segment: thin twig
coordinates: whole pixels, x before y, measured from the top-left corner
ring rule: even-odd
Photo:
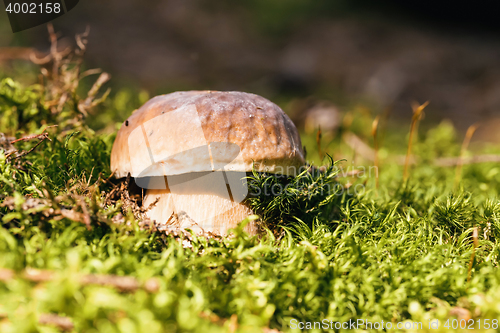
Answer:
[[[14,278],[14,271],[7,269],[0,268],[0,281],[5,282],[10,280]]]
[[[87,206],[82,196],[79,201],[79,204],[82,210],[83,216],[83,221],[87,228],[87,230],[91,230],[91,218],[87,208]]]
[[[408,170],[410,159],[412,145],[413,137],[417,124],[425,107],[429,104],[429,101],[428,101],[421,105],[413,105],[413,113],[411,125],[410,130],[409,139],[406,157],[404,167],[403,181],[406,182],[408,179],[409,173],[408,175]]]
[[[85,286],[90,285],[96,285],[112,287],[124,292],[134,292],[139,289],[142,288],[147,291],[153,293],[158,291],[160,286],[157,278],[151,278],[147,280],[142,284],[135,277],[127,276],[120,276],[108,274],[87,274],[79,277],[78,279],[79,283]],[[0,269],[0,281],[7,282],[17,277],[19,277],[25,280],[36,283],[44,283],[57,280],[60,276],[55,271],[47,270],[41,270],[30,268],[28,268],[16,276],[15,271],[10,269]]]
[[[317,146],[318,152],[319,157],[321,161],[323,160],[323,156],[321,146],[321,140],[322,136],[321,127],[319,127],[317,132],[316,139]]]
[[[469,283],[472,275],[472,269],[474,261],[476,250],[476,249],[478,246],[478,228],[476,227],[474,227],[472,235],[473,241],[473,247],[471,256],[469,264],[467,280],[468,284]]]
[[[456,170],[454,188],[456,189],[458,186],[461,178],[463,162],[464,157],[472,137],[479,125],[480,124],[473,124],[468,128],[461,148],[459,162],[457,165]]]
[[[90,26],[88,25],[87,24],[86,29],[83,33],[79,34],[77,34],[75,39],[77,44],[80,49],[79,53],[80,53],[81,56],[86,50],[87,45],[88,41],[88,37],[90,32]]]
[[[375,151],[360,138],[353,133],[352,132],[348,132],[343,135],[343,138],[346,144],[353,149],[354,152],[358,153],[364,158],[370,161],[374,161],[375,157],[374,158],[375,152]]]
[[[40,325],[49,325],[54,326],[63,331],[71,331],[74,329],[74,325],[71,320],[70,318],[64,316],[60,316],[56,314],[47,313],[45,314],[41,314],[38,321]]]
[[[82,100],[78,103],[78,109],[83,115],[88,116],[88,109],[89,109],[99,104],[109,95],[110,89],[105,92],[101,98],[95,99],[96,95],[104,83],[110,80],[111,76],[107,73],[103,71],[98,78],[91,88],[86,99]]]
[[[156,197],[154,201],[154,203],[153,201],[150,205],[149,204],[147,208],[141,208],[142,213],[145,213],[150,210],[154,207],[155,207],[158,202],[160,201],[160,197]]]
[[[434,162],[435,165],[445,167],[449,167],[458,165],[459,163],[463,164],[467,164],[486,163],[491,162],[495,163],[500,162],[500,155],[486,154],[484,155],[479,155],[460,158],[461,157],[445,157],[436,159]]]
[[[13,157],[11,160],[14,160],[19,158],[25,156],[30,153],[34,150],[46,139],[49,139],[47,140],[51,141],[49,137],[47,132],[43,132],[45,133],[28,138],[23,138],[16,140],[15,140],[11,142],[15,142],[23,140],[27,140],[35,138],[38,138],[40,141],[35,144],[30,150],[26,151],[24,151],[18,155]],[[8,158],[15,152],[14,152],[12,152],[5,157]]]
[[[378,128],[380,117],[380,115],[377,115],[372,124],[372,134],[374,142],[374,164],[375,168],[377,171],[375,179],[376,183],[376,189],[380,188],[379,187],[379,180],[378,176],[379,164],[379,157],[378,150],[379,152],[378,133]]]

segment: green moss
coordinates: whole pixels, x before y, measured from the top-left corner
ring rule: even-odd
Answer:
[[[266,326],[289,332],[291,320],[306,321],[344,321],[360,319],[371,321],[421,321],[427,328],[428,319],[439,318],[442,326],[453,306],[465,308],[480,319],[499,317],[500,273],[498,269],[500,226],[500,174],[493,163],[465,165],[460,190],[453,191],[455,168],[435,166],[433,159],[460,151],[453,128],[445,124],[428,131],[421,143],[415,142],[416,165],[412,166],[409,184],[401,183],[402,168],[391,157],[405,152],[405,134],[391,136],[391,153],[380,161],[380,188],[376,190],[372,175],[366,174],[344,179],[340,166],[350,166],[350,161],[331,163],[326,172],[306,172],[292,179],[254,173],[248,180],[252,191],[279,184],[287,189],[276,195],[255,192],[248,202],[271,230],[261,239],[249,237],[239,227],[230,238],[218,239],[197,237],[171,236],[140,228],[131,211],[122,211],[122,200],[106,200],[114,185],[101,180],[110,177],[109,158],[113,135],[93,131],[84,124],[47,129],[50,137],[27,155],[13,161],[0,151],[0,267],[16,271],[16,276],[0,279],[0,332],[53,332],[57,329],[38,323],[40,314],[53,313],[71,318],[77,332],[158,332],[191,331],[202,332],[228,330],[259,331]],[[43,94],[34,87],[24,88],[11,80],[3,80],[0,101],[1,130],[17,137],[43,132],[44,127],[58,121],[45,113]],[[152,292],[140,288],[134,292],[123,292],[111,286],[81,283],[81,276],[93,273],[134,277],[141,284],[155,277],[159,287]],[[121,93],[105,105],[110,115],[121,114],[130,102],[129,93]],[[48,282],[36,283],[22,276],[27,268],[51,270],[54,274]],[[469,283],[468,270],[473,249],[472,230],[475,226],[481,228]],[[38,139],[16,142],[16,149],[27,151],[34,147]],[[69,106],[65,121],[74,116]],[[314,151],[314,139],[310,139],[308,149]],[[90,224],[84,224],[85,207]],[[499,151],[494,146],[488,152]]]

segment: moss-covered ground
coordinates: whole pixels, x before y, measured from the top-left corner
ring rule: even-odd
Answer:
[[[293,179],[281,179],[256,173],[249,181],[254,189],[281,182],[294,184],[278,195],[261,193],[248,200],[269,231],[260,238],[249,236],[237,228],[229,238],[198,237],[182,232],[166,234],[143,220],[136,198],[127,195],[124,181],[113,179],[109,167],[110,149],[119,124],[148,94],[120,91],[102,99],[98,89],[81,93],[79,63],[68,59],[50,73],[45,69],[42,85],[21,85],[16,78],[3,78],[0,84],[0,313],[0,332],[155,332],[288,331],[302,323],[323,321],[318,331],[337,322],[364,320],[393,326],[387,331],[448,331],[459,326],[497,332],[500,315],[500,272],[498,268],[500,227],[500,166],[495,162],[469,163],[468,155],[496,156],[500,147],[473,144],[465,150],[463,166],[459,159],[462,141],[448,122],[415,131],[407,180],[403,176],[410,124],[382,127],[379,131],[378,188],[371,158],[345,143],[355,135],[369,147],[375,146],[371,136],[372,116],[352,109],[341,127],[335,133],[324,133],[320,144],[316,133],[302,133],[310,161],[331,166],[325,170],[300,175]],[[439,329],[428,328],[439,319]]]

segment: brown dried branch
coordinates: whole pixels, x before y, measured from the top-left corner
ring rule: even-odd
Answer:
[[[98,68],[94,69],[91,69],[87,70],[82,73],[81,74],[80,78],[83,78],[88,76],[102,73],[102,70]]]
[[[471,315],[470,311],[464,308],[458,307],[452,307],[449,312],[449,316],[456,316],[459,320],[465,320],[466,322],[471,319]]]
[[[360,174],[360,173],[364,173],[365,171],[357,169],[354,169],[338,175],[337,177],[354,177]]]
[[[87,230],[91,230],[91,218],[86,205],[84,198],[80,197],[79,202],[79,204],[82,210],[83,219],[83,223],[86,225],[87,229]]]
[[[472,137],[479,125],[480,124],[472,124],[468,129],[464,138],[460,152],[460,160],[456,168],[455,180],[454,187],[457,188],[459,184],[461,177],[462,172],[463,158],[470,142],[472,138]]]
[[[100,74],[100,75],[92,87],[89,91],[86,100],[81,100],[78,104],[78,110],[87,117],[88,113],[88,110],[95,106],[99,104],[109,95],[110,89],[105,92],[101,98],[95,99],[96,96],[103,84],[110,80],[111,76],[108,73],[104,72]]]
[[[45,134],[47,133],[41,133],[43,134],[32,135],[21,138],[14,140],[13,140],[9,143],[15,143],[21,141],[28,141],[32,139],[42,139],[46,136]]]
[[[15,274],[14,275],[14,271],[12,270],[0,268],[0,281],[5,282],[13,279]]]
[[[154,202],[152,202],[149,206],[145,208],[141,208],[141,212],[144,213],[145,213],[150,210],[160,201],[160,197],[157,197]]]
[[[379,168],[379,141],[378,136],[380,116],[381,115],[377,115],[372,123],[372,135],[374,143],[374,165],[377,171]],[[379,186],[379,182],[378,171],[375,179],[376,183],[376,187],[378,190]]]
[[[63,331],[71,331],[74,329],[74,325],[69,317],[60,316],[56,314],[41,314],[38,321],[40,325],[47,325],[54,326]]]
[[[96,285],[112,287],[117,289],[123,292],[133,292],[140,288],[140,283],[133,277],[126,276],[106,275],[99,275],[91,274],[83,276],[80,280],[80,283],[84,285]]]
[[[33,48],[25,47],[1,47],[0,50],[0,63],[11,60],[22,59],[29,60],[34,51],[34,49]]]
[[[18,139],[11,142],[12,143],[20,141],[25,141],[30,140],[35,138],[39,139],[39,143],[38,141],[30,150],[21,152],[21,153],[11,158],[12,155],[17,152],[17,151],[9,153],[6,157],[7,159],[14,160],[27,155],[36,149],[43,141],[47,139],[51,141],[47,132],[44,132],[38,135],[34,135]]]
[[[145,218],[144,213],[156,205],[159,200],[160,199],[156,200],[146,208],[142,207],[141,200],[141,196],[134,194],[130,194],[134,192],[133,188],[137,187],[133,182],[129,173],[126,179],[120,183],[120,185],[112,190],[110,194],[114,196],[118,195],[119,200],[121,200],[122,206],[121,205],[123,215],[127,215],[129,210],[133,213],[134,217],[139,220],[144,220]],[[145,223],[149,225],[149,222],[145,222]],[[112,197],[109,195],[108,199]]]
[[[71,49],[72,48],[68,47],[61,52],[58,51],[58,40],[59,36],[54,30],[53,24],[49,23],[47,25],[51,46],[50,49],[50,54],[53,62],[52,71],[52,76],[55,81],[59,78],[59,70],[61,67],[61,63],[63,59],[71,53]]]
[[[47,282],[53,280],[55,276],[55,273],[47,270],[40,270],[31,268],[27,268],[24,272],[22,276],[23,276],[23,278],[29,281],[38,283]]]
[[[134,204],[130,197],[128,189],[129,187],[131,176],[129,172],[124,182],[122,182],[119,191],[122,202],[122,210],[125,214],[127,213],[129,208],[131,208],[134,213]]]
[[[471,255],[468,270],[467,281],[469,284],[472,276],[472,270],[474,262],[475,255],[476,253],[476,249],[478,246],[479,245],[478,236],[479,230],[478,232],[478,227],[474,227],[473,230],[472,234],[473,244],[472,253]]]
[[[375,159],[375,151],[360,138],[353,133],[349,132],[348,132],[344,134],[343,138],[346,144],[354,150],[355,152],[360,154],[361,156],[370,161],[374,161]]]
[[[88,42],[88,38],[90,31],[90,26],[88,25],[87,24],[86,29],[83,33],[79,34],[76,35],[76,42],[80,50],[77,50],[78,54],[78,55],[82,56],[86,49]]]
[[[413,142],[413,137],[414,133],[418,127],[418,123],[422,116],[424,108],[430,103],[428,101],[421,105],[415,102],[412,106],[413,112],[412,120],[410,128],[409,139],[405,161],[404,166],[404,172],[403,179],[405,182],[408,180],[409,174],[408,168],[410,164],[411,149]]]
[[[60,220],[64,218],[85,224],[88,230],[90,230],[92,226],[92,221],[91,212],[90,212],[83,196],[71,193],[55,197],[44,188],[39,194],[45,196],[45,199],[31,198],[26,198],[20,208],[24,211],[30,211],[29,214],[39,214],[47,218],[51,218],[55,220]],[[16,205],[15,204],[16,200],[12,197],[6,197],[0,205],[0,207],[6,207],[10,210],[16,210]],[[107,223],[105,216],[100,219],[98,215],[97,219],[97,223]],[[82,212],[77,211],[78,207]],[[73,208],[65,208],[68,206]]]
[[[50,53],[45,56],[41,58],[38,58],[34,52],[32,53],[31,53],[29,58],[32,63],[39,65],[43,65],[48,64],[51,60],[52,62],[52,56]]]
[[[91,285],[96,285],[110,287],[114,288],[122,292],[134,292],[141,288],[152,293],[158,292],[160,285],[158,278],[151,278],[147,280],[142,284],[135,277],[127,276],[108,275],[100,274],[88,274],[82,276],[78,279],[80,284],[84,286]],[[44,283],[53,281],[60,277],[60,275],[53,271],[47,270],[40,270],[31,268],[27,268],[21,273],[16,275],[14,271],[10,269],[0,269],[0,281],[7,282],[17,277],[21,278],[28,281],[36,283]]]
[[[58,116],[62,114],[64,109],[69,107],[74,112],[66,114],[68,118],[64,124],[77,126],[81,124],[82,118],[88,116],[92,108],[103,102],[109,93],[109,89],[100,98],[96,98],[98,93],[103,84],[107,82],[110,78],[109,74],[103,72],[99,69],[86,70],[82,75],[81,70],[83,62],[83,57],[87,48],[88,36],[90,31],[89,27],[82,33],[75,36],[76,47],[67,47],[61,50],[59,36],[55,31],[53,25],[49,23],[47,26],[50,43],[50,53],[42,57],[38,57],[32,54],[30,59],[35,63],[44,66],[41,70],[42,75],[41,84],[44,88],[45,94],[45,106],[55,118],[56,121],[61,121]],[[97,74],[101,74],[85,97],[81,99],[77,94],[77,90],[81,79],[89,75]]]
[[[158,292],[160,288],[160,284],[158,279],[156,278],[150,278],[145,282],[143,286],[144,290],[145,290],[150,293],[154,293]]]
[[[321,147],[321,140],[322,136],[321,127],[319,127],[317,133],[316,137],[316,141],[318,152],[318,153],[320,160],[323,160],[323,153]]]
[[[487,155],[480,155],[465,157],[447,157],[439,158],[434,161],[437,166],[448,167],[455,166],[459,164],[459,163],[464,164],[472,164],[481,163],[496,162],[494,163],[500,162],[500,155],[485,154]]]
[[[33,209],[44,208],[48,208],[50,204],[48,200],[46,199],[27,198],[23,204],[21,205],[21,209],[25,211]],[[10,210],[14,210],[15,208],[15,202],[16,200],[12,197],[6,197],[0,205],[0,207],[6,207]]]

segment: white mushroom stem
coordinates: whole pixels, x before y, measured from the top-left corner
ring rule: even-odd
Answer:
[[[237,227],[238,223],[253,214],[252,210],[243,204],[234,202],[224,197],[211,193],[184,193],[182,194],[172,193],[168,190],[148,189],[145,196],[143,206],[147,207],[159,199],[155,206],[146,212],[146,216],[160,224],[174,227],[187,228],[191,229],[197,233],[210,232],[221,235],[227,235],[229,229]],[[245,226],[245,231],[252,235],[257,234],[258,229],[255,221],[251,221]]]

